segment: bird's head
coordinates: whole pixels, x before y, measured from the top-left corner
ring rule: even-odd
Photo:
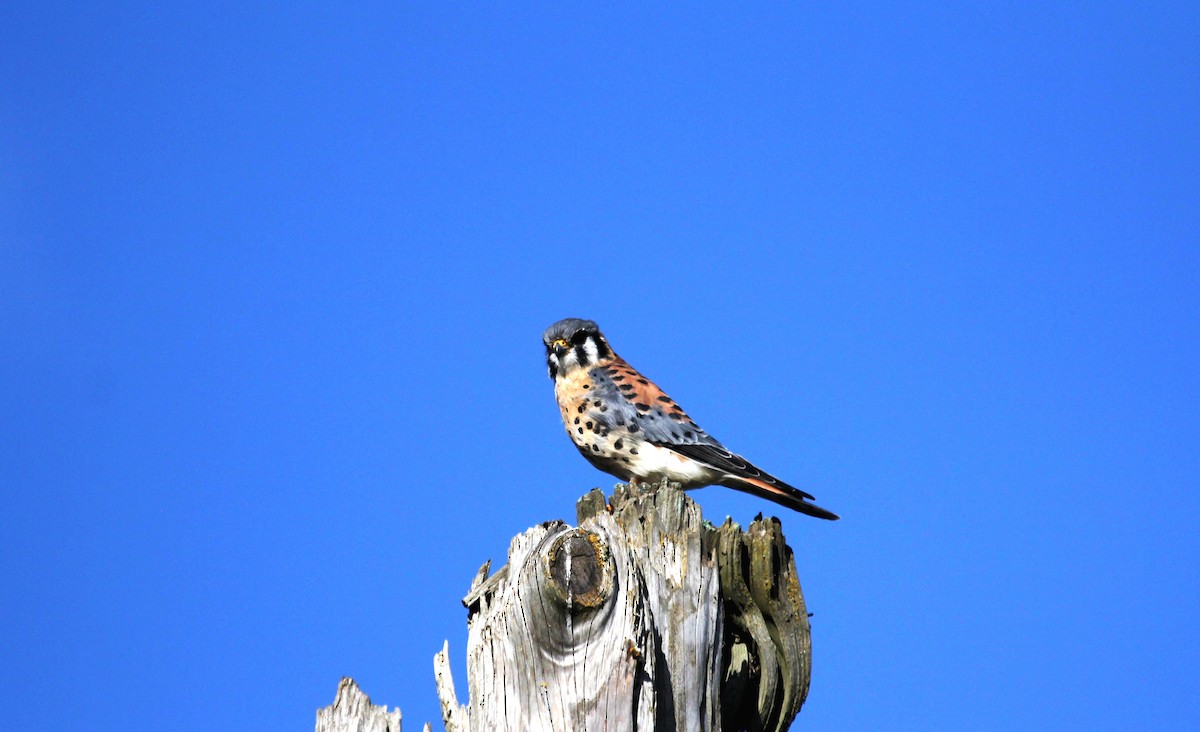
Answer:
[[[550,378],[554,379],[568,374],[579,368],[586,368],[612,356],[613,352],[594,321],[575,318],[567,318],[554,323],[543,333],[543,341],[546,351],[548,369]]]

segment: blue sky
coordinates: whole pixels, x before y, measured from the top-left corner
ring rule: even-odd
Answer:
[[[0,12],[0,652],[0,690],[9,730],[34,730],[60,714],[84,729],[307,729],[344,674],[356,677],[375,701],[400,706],[411,729],[438,717],[430,657],[449,639],[460,696],[466,698],[464,592],[484,559],[502,562],[510,537],[543,520],[572,517],[577,496],[615,481],[581,461],[560,427],[538,340],[543,327],[566,315],[597,319],[617,351],[663,386],[708,431],[845,517],[835,524],[782,515],[813,617],[814,670],[804,729],[1010,730],[1197,729],[1200,437],[1200,11],[1195,4],[1005,4],[653,9],[638,7],[191,4],[74,6],[16,1]],[[726,489],[692,493],[714,522],[777,509]]]

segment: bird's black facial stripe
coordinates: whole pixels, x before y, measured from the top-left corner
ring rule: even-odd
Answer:
[[[580,366],[586,366],[589,362],[586,346],[588,342],[591,338],[589,332],[581,329],[574,332],[570,337],[570,342],[575,355],[575,359]]]
[[[599,360],[604,359],[610,356],[612,352],[603,338],[598,337],[594,340],[597,351],[597,359]]]
[[[603,359],[611,357],[613,353],[601,334],[592,326],[562,331],[555,329],[548,331],[543,340],[547,353],[547,366],[552,380],[564,373],[569,372],[581,367],[588,367]]]
[[[575,359],[580,366],[587,366],[607,357],[611,352],[604,340],[596,334],[584,333],[584,337],[580,339],[578,334],[572,337],[573,349]]]

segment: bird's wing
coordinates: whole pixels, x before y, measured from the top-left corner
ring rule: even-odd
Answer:
[[[770,487],[775,487],[802,498],[815,501],[814,496],[793,487],[756,467],[744,458],[721,447],[706,445],[670,444],[665,446],[680,454],[726,473],[733,477],[756,483],[762,483]]]
[[[590,372],[596,398],[606,409],[602,413],[593,408],[590,413],[611,428],[642,434],[642,438],[653,444],[672,447],[676,445],[708,445],[723,449],[722,445],[703,430],[667,395],[656,385],[619,358],[614,358],[611,362],[594,367]]]
[[[618,357],[607,364],[598,365],[590,371],[600,403],[606,407],[603,411],[591,410],[591,414],[612,429],[622,429],[634,433],[641,432],[646,441],[673,451],[682,456],[709,466],[726,475],[720,484],[757,495],[803,513],[825,519],[836,520],[839,516],[806,501],[815,500],[813,496],[790,485],[761,470],[742,457],[730,451],[696,424],[672,398]]]
[[[755,495],[808,515],[828,520],[837,520],[839,516],[808,501],[815,500],[813,496],[788,484],[761,470],[740,456],[718,446],[708,445],[673,444],[664,446],[681,455],[705,464],[725,473],[725,477],[717,482],[722,485]]]

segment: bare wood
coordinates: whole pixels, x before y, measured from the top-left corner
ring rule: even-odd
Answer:
[[[727,608],[725,635],[727,664],[722,700],[725,729],[774,730],[786,729],[804,701],[809,686],[811,663],[810,627],[791,549],[785,544],[778,520],[759,517],[744,532],[728,518],[717,532],[722,594]]]
[[[464,601],[468,608],[468,704],[459,705],[448,663],[448,645],[435,658],[437,684],[447,730],[457,732],[492,730],[786,730],[803,702],[808,686],[811,661],[808,619],[793,560],[776,520],[756,519],[745,533],[729,520],[719,530],[703,522],[698,506],[677,489],[665,485],[654,488],[618,486],[609,505],[597,490],[578,501],[578,529],[557,521],[535,526],[512,540],[507,565],[489,578],[485,564]]]
[[[372,705],[369,697],[360,689],[351,677],[343,677],[340,683],[333,704],[317,711],[315,732],[401,732],[401,714],[399,708],[389,712],[385,706]]]

